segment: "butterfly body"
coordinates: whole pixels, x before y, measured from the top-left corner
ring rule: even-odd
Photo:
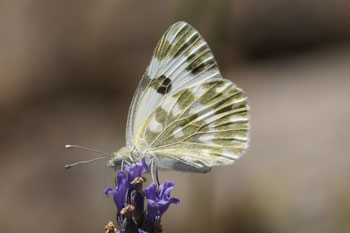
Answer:
[[[114,154],[114,158],[109,162],[109,166],[119,166],[123,160],[130,162],[139,162],[144,155],[148,161],[153,161],[157,168],[168,170],[176,170],[196,172],[208,172],[213,167],[231,164],[243,154],[248,147],[249,135],[249,109],[247,98],[243,97],[242,90],[230,81],[222,78],[217,64],[213,55],[206,42],[194,28],[185,22],[178,22],[171,26],[162,37],[155,48],[151,62],[139,84],[130,107],[126,132],[126,146]]]
[[[210,171],[211,167],[204,167],[200,168],[194,167],[180,161],[173,159],[169,157],[165,157],[159,156],[145,152],[139,152],[136,148],[132,148],[122,147],[118,152],[114,153],[113,157],[107,164],[108,166],[116,168],[120,168],[123,161],[132,162],[141,162],[142,157],[147,157],[146,161],[149,165],[152,159],[156,167],[161,170],[174,170],[190,172],[196,172],[205,173]]]

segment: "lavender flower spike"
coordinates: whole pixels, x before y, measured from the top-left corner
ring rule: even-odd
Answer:
[[[126,172],[122,171],[119,171],[117,175],[117,186],[115,190],[114,190],[111,188],[110,187],[105,190],[105,194],[106,194],[108,198],[112,193],[113,195],[114,201],[117,207],[118,211],[118,214],[124,208],[125,204],[126,191],[128,186],[128,178]]]
[[[165,181],[164,184],[159,186],[159,192],[157,192],[157,186],[155,182],[151,183],[146,189],[145,187],[146,198],[148,202],[147,207],[147,218],[154,220],[157,216],[161,217],[171,204],[176,204],[177,206],[180,202],[180,200],[176,198],[170,198],[170,193],[173,188],[174,188],[175,184],[171,181]]]
[[[134,179],[138,177],[142,177],[142,174],[147,172],[148,170],[148,166],[146,162],[146,157],[143,157],[141,162],[133,164],[130,166],[126,166],[126,169],[125,169],[128,173],[128,181],[129,189],[133,189],[134,187],[130,183],[135,180]]]

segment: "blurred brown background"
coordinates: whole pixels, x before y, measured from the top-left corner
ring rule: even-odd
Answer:
[[[125,126],[128,107],[138,82],[150,60],[153,49],[164,31],[174,22],[184,20],[196,27],[207,40],[217,59],[224,77],[233,81],[245,90],[251,105],[252,124],[251,147],[247,154],[233,166],[218,168],[205,175],[168,172],[161,172],[161,180],[175,180],[176,187],[172,195],[181,199],[181,204],[170,208],[163,218],[164,232],[310,233],[350,232],[349,132],[350,106],[350,2],[345,0],[185,0],[177,1],[147,0],[66,0],[1,0],[0,5],[0,183],[0,232],[52,232],[103,232],[104,225],[115,217],[115,209],[112,199],[104,196],[104,188],[113,185],[113,171],[106,168],[104,160],[65,171],[64,164],[97,156],[81,150],[67,151],[63,146],[68,143],[83,145],[109,152],[115,151],[125,143]]]

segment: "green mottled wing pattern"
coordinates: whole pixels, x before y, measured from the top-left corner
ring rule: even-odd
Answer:
[[[169,97],[151,114],[141,134],[138,142],[141,148],[151,148],[150,151],[157,156],[166,156],[198,168],[218,166],[232,164],[244,151],[248,146],[248,136],[249,123],[247,99],[242,96],[242,91],[230,81],[223,79],[208,81],[199,85],[194,85],[184,89]]]
[[[248,146],[249,134],[249,119],[247,99],[242,96],[242,90],[230,81],[222,78],[214,57],[206,42],[194,28],[185,22],[178,22],[171,26],[161,38],[155,49],[150,63],[141,81],[133,99],[129,112],[127,128],[127,147],[135,148],[142,153],[153,155],[159,158],[165,158],[183,163],[199,169],[212,167],[231,164],[242,155]]]
[[[214,79],[221,79],[220,73],[213,55],[204,39],[201,36],[192,26],[184,22],[179,22],[172,25],[162,36],[155,49],[150,63],[141,81],[133,99],[129,112],[126,136],[127,142],[127,146],[132,147],[136,145],[136,140],[144,125],[145,121],[151,114],[161,103],[166,98],[175,94],[183,89],[193,85],[198,85],[206,81]]]

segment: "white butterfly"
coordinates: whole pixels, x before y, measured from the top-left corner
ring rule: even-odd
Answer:
[[[197,172],[208,172],[212,167],[232,164],[237,159],[244,153],[248,146],[249,138],[249,107],[246,98],[242,96],[242,90],[230,81],[222,78],[214,57],[206,42],[192,26],[184,22],[179,22],[172,25],[161,38],[155,49],[150,63],[136,91],[131,104],[127,121],[126,136],[126,145],[114,154],[108,165],[113,167],[120,166],[122,161],[137,162],[146,156],[148,162],[160,169],[177,170]]]

